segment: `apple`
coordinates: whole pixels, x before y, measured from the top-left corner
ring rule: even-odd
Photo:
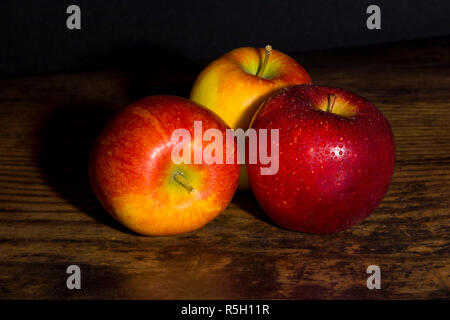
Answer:
[[[311,83],[311,79],[303,67],[290,57],[283,53],[273,49],[269,44],[264,48],[243,47],[232,50],[208,65],[198,76],[194,84],[190,95],[190,99],[210,109],[220,116],[232,129],[247,129],[255,111],[265,99],[279,89],[292,85]],[[250,188],[244,170],[239,187],[243,189]]]
[[[311,79],[305,70],[295,60],[281,52],[275,50],[269,45],[264,48],[245,47],[234,49],[208,65],[198,76],[191,91],[190,99],[210,109],[220,116],[233,129],[239,128],[247,129],[255,111],[267,96],[279,89],[291,85],[311,83]]]
[[[360,96],[338,88],[313,85],[300,85],[283,89],[266,101],[258,110],[252,121],[251,127],[255,129],[279,129],[279,171],[273,175],[261,175],[259,168],[264,167],[261,163],[247,164],[247,168],[251,187],[258,202],[271,219],[284,228],[308,233],[325,234],[340,231],[351,227],[363,221],[381,202],[389,186],[394,169],[395,155],[394,141],[390,126],[380,111],[372,104]]]
[[[90,154],[89,167],[90,181],[95,194],[106,210],[118,221],[136,233],[152,236],[172,235],[192,231],[207,224],[224,210],[235,193],[239,177],[240,164],[174,163],[172,155],[172,151],[175,146],[172,136],[175,129],[185,129],[190,133],[194,133],[194,121],[201,121],[203,130],[216,129],[224,134],[228,126],[219,117],[209,110],[187,99],[175,96],[162,95],[148,97],[133,103],[117,115],[103,130],[96,141]],[[202,138],[201,147],[205,143]]]

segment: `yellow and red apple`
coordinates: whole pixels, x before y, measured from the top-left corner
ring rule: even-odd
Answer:
[[[209,110],[187,99],[173,96],[152,96],[138,101],[123,110],[107,125],[98,138],[91,152],[89,166],[89,176],[94,192],[102,204],[113,217],[128,228],[139,234],[156,236],[177,234],[192,231],[205,225],[222,212],[233,197],[238,184],[240,165],[236,164],[174,163],[172,155],[174,144],[172,133],[177,129],[184,128],[194,137],[194,121],[201,121],[203,130],[216,129],[224,134],[228,127],[223,120]],[[201,144],[203,149],[203,138]]]
[[[244,47],[235,49],[227,53],[207,66],[196,79],[191,92],[190,99],[212,110],[218,115],[233,129],[241,128],[247,130],[254,113],[262,102],[269,96],[278,90],[287,86],[311,83],[311,79],[303,67],[292,58],[281,52],[274,50],[268,45],[265,49],[261,48]],[[239,187],[244,190],[249,188],[245,170],[243,170]]]

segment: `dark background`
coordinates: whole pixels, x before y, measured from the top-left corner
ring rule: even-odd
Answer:
[[[295,52],[364,45],[378,43],[450,35],[450,2],[445,0],[435,1],[407,0],[389,1],[385,0],[355,1],[294,0],[276,1],[255,0],[251,1],[212,1],[200,0],[184,1],[158,0],[154,1],[120,0],[21,1],[1,0],[0,15],[1,48],[0,53],[0,77],[21,75],[112,68],[128,68],[149,69],[166,64],[181,64],[189,60],[209,60],[239,46],[263,46],[268,43],[283,52]],[[371,4],[378,4],[381,9],[382,30],[368,30],[366,26],[366,8]],[[81,7],[81,30],[67,30],[66,25],[66,9],[71,3]]]

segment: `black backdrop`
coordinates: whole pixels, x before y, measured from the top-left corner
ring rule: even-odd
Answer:
[[[4,76],[109,68],[149,68],[165,63],[213,58],[233,48],[241,46],[264,46],[267,42],[283,52],[314,50],[449,35],[450,5],[448,0],[372,0],[368,1],[282,0],[275,1],[263,0],[242,1],[172,0],[69,0],[15,0],[0,0],[0,30],[1,34],[0,75]],[[73,3],[81,7],[82,30],[73,31],[66,29],[66,8]],[[381,7],[382,30],[367,30],[366,25],[366,9],[372,3]]]

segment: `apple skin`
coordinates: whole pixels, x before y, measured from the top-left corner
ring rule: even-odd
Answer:
[[[148,97],[133,103],[117,115],[104,129],[93,146],[89,162],[89,175],[92,187],[97,197],[106,210],[117,220],[131,230],[142,235],[155,236],[173,235],[191,231],[204,226],[224,210],[235,193],[239,177],[240,168],[239,164],[183,164],[177,165],[172,161],[171,154],[174,144],[171,140],[172,131],[179,128],[186,128],[194,139],[194,120],[202,121],[203,132],[210,128],[218,128],[225,136],[225,131],[228,127],[220,118],[207,109],[185,98],[161,95]],[[194,189],[190,192],[173,179],[176,170],[180,170]],[[211,142],[202,142],[204,147]]]
[[[394,141],[391,129],[387,121],[379,110],[365,99],[342,89],[313,85],[301,85],[283,89],[267,100],[255,114],[251,127],[257,129],[279,129],[279,171],[273,176],[260,174],[261,163],[246,165],[251,186],[257,201],[272,220],[284,228],[308,233],[325,234],[340,231],[351,227],[363,221],[381,202],[389,186],[394,169],[395,157]],[[337,96],[332,112],[327,112],[328,98],[329,93]]]
[[[312,81],[304,68],[293,59],[280,51],[272,50],[271,54],[262,77],[256,76],[265,56],[265,48],[241,47],[231,51],[209,64],[198,76],[193,86],[190,96],[191,100],[207,107],[217,114],[233,129],[241,128],[247,130],[255,111],[266,98],[278,90],[287,86],[301,84],[308,84]],[[246,175],[245,168],[243,167],[239,188],[245,190],[250,188]]]

